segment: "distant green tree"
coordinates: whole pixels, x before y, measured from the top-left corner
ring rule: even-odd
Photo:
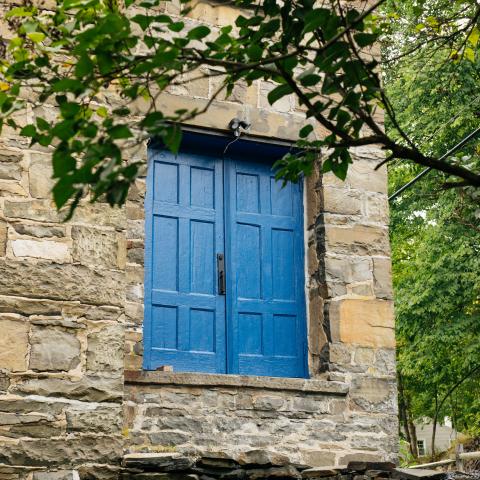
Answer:
[[[436,172],[431,172],[391,204],[391,230],[398,350],[398,368],[401,381],[400,398],[404,425],[427,416],[436,421],[450,416],[458,430],[477,434],[480,429],[480,193],[475,189],[447,190]],[[449,43],[425,45],[410,51],[417,43],[407,41],[421,34],[438,14],[451,15],[456,3],[448,5],[440,1],[423,2],[423,7],[429,6],[434,17],[422,23],[418,2],[406,1],[393,9],[404,21],[394,35],[403,49],[388,52],[385,72],[387,93],[397,114],[396,119],[404,131],[422,151],[438,157],[479,126],[480,112],[480,63],[475,55],[474,61],[462,62]],[[390,192],[395,191],[422,170],[419,166],[395,161],[389,168]],[[458,161],[473,166],[480,151],[477,139],[471,142],[455,155]],[[406,425],[405,429],[415,453],[414,434]],[[476,34],[471,43],[472,50],[477,39]],[[448,51],[452,60],[445,61]]]

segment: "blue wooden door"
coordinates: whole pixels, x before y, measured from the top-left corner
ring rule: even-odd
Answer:
[[[200,148],[184,150],[177,156],[161,149],[151,149],[150,154],[146,206],[144,367],[151,370],[169,364],[177,371],[293,377],[306,377],[306,330],[304,292],[303,209],[301,184],[288,184],[283,188],[274,178],[271,160],[253,161],[258,152],[248,145],[249,152],[227,159],[212,147],[210,140]],[[219,291],[217,254],[224,254],[226,263],[226,293]]]
[[[228,202],[226,220],[228,273],[227,302],[229,341],[229,372],[242,374],[293,377],[304,377],[306,373],[306,342],[304,288],[304,265],[302,188],[300,184],[288,183],[283,189],[280,182],[275,181],[270,162],[248,161],[241,159],[231,159],[226,162],[226,189]]]
[[[183,153],[177,156],[163,150],[152,150],[150,155],[146,205],[145,298],[145,369],[155,369],[163,365],[171,365],[177,371],[226,372],[225,313],[225,297],[218,294],[216,263],[216,254],[224,252],[223,163],[214,157]]]

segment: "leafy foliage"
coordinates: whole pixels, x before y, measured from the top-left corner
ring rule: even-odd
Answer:
[[[392,153],[390,158],[407,159],[461,178],[465,184],[480,186],[480,174],[460,163],[443,162],[425,152],[401,130],[379,76],[378,58],[373,54],[378,37],[393,38],[403,18],[395,12],[384,14],[377,8],[387,1],[381,0],[362,11],[333,0],[316,3],[312,0],[263,1],[237,0],[236,4],[241,10],[235,23],[216,30],[203,25],[193,26],[184,19],[192,7],[184,0],[180,15],[166,14],[165,3],[158,0],[126,0],[121,6],[110,0],[57,0],[55,10],[42,10],[32,6],[15,7],[7,14],[16,35],[8,43],[0,67],[0,122],[17,129],[14,113],[25,106],[25,98],[38,105],[55,104],[60,113],[57,119],[45,118],[38,110],[34,123],[23,125],[21,132],[35,143],[53,147],[54,176],[57,180],[53,193],[57,208],[70,203],[71,213],[84,194],[90,194],[93,201],[103,196],[112,205],[123,204],[130,185],[138,173],[139,164],[122,157],[122,152],[149,137],[160,137],[173,152],[179,148],[181,133],[178,125],[201,113],[198,109],[167,112],[159,108],[159,97],[170,86],[181,84],[186,76],[218,75],[223,79],[211,102],[225,89],[229,94],[237,82],[251,83],[260,78],[277,84],[267,97],[271,105],[287,95],[295,95],[305,108],[308,118],[327,132],[323,139],[315,139],[308,124],[300,131],[298,145],[301,153],[289,154],[278,163],[278,177],[296,181],[302,174],[311,172],[314,162],[322,156],[324,172],[333,171],[339,178],[345,178],[352,156],[352,147],[377,144]],[[429,12],[421,29],[417,24],[414,32],[420,42],[439,44],[448,29],[449,47],[447,59],[451,64],[476,61],[478,37],[475,25],[478,7],[475,2],[455,2],[462,6],[465,26],[454,28],[456,16],[445,18],[440,12]],[[396,132],[384,133],[379,108],[384,108]],[[430,2],[417,2],[422,13],[430,9]],[[200,67],[216,67],[207,72]],[[415,9],[408,15],[418,15]]]
[[[480,197],[477,190],[468,187],[460,191],[444,189],[436,172],[431,172],[394,202],[391,209],[391,228],[398,349],[398,366],[402,379],[404,394],[409,400],[410,414],[414,419],[451,417],[457,429],[477,434],[480,430],[480,398],[478,394],[480,383],[480,283]],[[440,1],[425,3],[430,11],[418,10],[417,2],[403,2],[394,11],[404,19],[396,34],[400,44],[410,53],[402,58],[402,49],[387,54],[393,59],[386,71],[386,91],[397,113],[396,120],[407,135],[428,155],[440,156],[478,126],[480,99],[478,92],[480,65],[476,54],[474,61],[444,60],[452,52],[449,43],[417,46],[413,36],[424,42],[425,30],[436,29],[432,16],[457,16],[459,3],[446,4]],[[390,189],[392,193],[422,170],[417,166],[395,161],[389,168]],[[454,161],[478,170],[479,140],[468,143],[456,155]],[[477,27],[473,27],[462,48],[478,48]]]

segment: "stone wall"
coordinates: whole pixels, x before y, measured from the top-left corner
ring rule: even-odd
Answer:
[[[82,205],[72,222],[64,223],[52,204],[50,189],[52,185],[49,152],[41,148],[29,148],[27,140],[6,129],[0,141],[0,478],[11,479],[22,478],[47,479],[41,471],[62,468],[77,468],[84,473],[94,469],[97,475],[119,465],[123,448],[121,432],[122,420],[125,280],[126,251],[124,211],[111,209],[102,204]]]

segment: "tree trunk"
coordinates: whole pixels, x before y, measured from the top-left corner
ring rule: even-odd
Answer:
[[[415,425],[413,421],[409,412],[409,410],[407,407],[407,413],[409,432],[411,440],[412,455],[416,458],[419,456],[417,440],[416,429]]]
[[[399,407],[399,417],[400,423],[403,427],[403,431],[406,439],[409,445],[410,454],[414,455],[414,452],[412,450],[412,445],[409,427],[408,422],[403,385],[402,377],[400,373],[398,373],[398,389],[399,397],[398,401]]]
[[[431,447],[432,451],[431,452],[431,461],[435,461],[435,446],[436,430],[439,412],[438,399],[438,395],[436,391],[435,394],[435,412],[433,420],[432,436]]]

